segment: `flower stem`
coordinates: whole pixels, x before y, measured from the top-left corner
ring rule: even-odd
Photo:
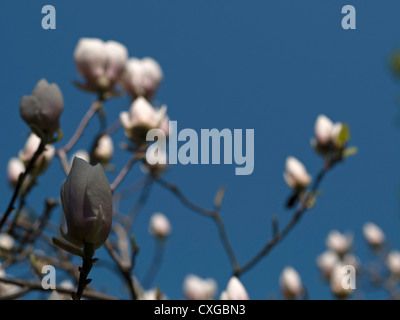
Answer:
[[[92,243],[86,243],[85,241],[84,246],[84,254],[82,258],[83,262],[82,267],[79,268],[80,275],[78,285],[77,292],[71,294],[73,300],[80,300],[86,287],[92,280],[87,278],[90,272],[93,265],[97,260],[98,259],[93,259],[94,251],[95,253],[94,246]]]

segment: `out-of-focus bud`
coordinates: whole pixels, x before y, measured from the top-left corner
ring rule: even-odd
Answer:
[[[335,266],[339,261],[339,259],[338,255],[334,252],[330,250],[328,250],[323,253],[317,257],[317,265],[321,272],[324,278],[329,279],[331,275],[332,271]]]
[[[314,132],[315,134],[315,138],[311,140],[311,144],[318,153],[322,154],[343,149],[346,143],[349,138],[349,130],[347,126],[339,122],[334,124],[329,118],[324,115],[319,115],[316,120]],[[345,134],[343,135],[342,129],[344,129]]]
[[[342,261],[341,262],[345,265],[349,266],[353,266],[356,271],[359,271],[360,269],[360,259],[356,256],[354,254],[348,253],[342,257]]]
[[[87,81],[86,88],[89,90],[101,93],[112,91],[114,86],[120,78],[125,67],[128,57],[128,52],[125,46],[118,42],[114,41],[109,41],[105,42],[100,39],[94,38],[81,38],[78,43],[74,53],[74,60],[79,73]]]
[[[167,163],[167,155],[161,147],[156,154],[149,152],[146,153],[146,156],[144,160],[143,172],[146,174],[146,173],[150,173],[153,177],[156,177],[163,173],[167,168],[168,164]]]
[[[123,88],[127,91],[130,96],[134,99],[139,96],[143,96],[148,99],[151,99],[155,93],[163,77],[163,73],[161,68],[159,64],[153,59],[148,57],[142,59],[132,58],[127,62],[125,70],[121,78],[121,84]]]
[[[349,296],[353,291],[349,285],[348,284],[345,278],[346,277],[348,276],[346,270],[344,269],[345,265],[341,263],[339,263],[333,268],[330,280],[330,287],[332,292],[337,299],[345,299],[349,297]]]
[[[13,237],[6,233],[0,233],[0,250],[4,251],[8,251],[7,252],[13,249],[14,247],[15,242]]]
[[[186,299],[191,300],[209,300],[213,299],[216,293],[217,289],[217,285],[214,279],[207,278],[209,279],[204,279],[192,274],[185,277],[183,289]]]
[[[49,297],[48,300],[72,300],[71,294],[61,293],[55,290],[52,290],[52,292]],[[66,289],[70,289],[68,290],[74,289],[74,287],[73,283],[69,280],[63,280],[58,287],[61,288]]]
[[[290,300],[295,299],[302,296],[304,292],[303,287],[301,280],[301,279],[298,273],[294,268],[290,267],[286,267],[282,272],[282,273],[280,277],[280,285],[282,293],[284,298]]]
[[[49,139],[53,138],[54,133],[59,130],[59,119],[64,107],[64,102],[62,94],[59,88],[56,84],[49,84],[44,78],[38,82],[30,96],[25,96],[21,99],[20,106],[20,114],[22,118],[30,127],[32,131],[40,136],[43,136]]]
[[[156,236],[157,238],[164,239],[169,236],[169,235],[171,231],[171,227],[170,223],[168,219],[164,214],[160,213],[154,213],[151,218],[150,220],[149,231],[152,235]]]
[[[66,180],[63,184],[61,190],[61,200],[68,230],[63,236],[66,240],[80,247],[87,243],[92,243],[95,249],[102,245],[106,240],[110,232],[112,221],[112,197],[109,183],[100,164],[93,167],[85,161],[79,158],[75,158],[71,169]]]
[[[18,155],[20,159],[26,166],[30,162],[36,151],[39,147],[41,140],[35,133],[31,133],[26,142],[23,150],[20,151]],[[31,173],[37,175],[43,173],[47,168],[51,161],[54,157],[55,153],[55,149],[53,145],[47,144],[44,151],[42,153],[37,159],[35,163],[34,168]]]
[[[221,293],[220,300],[249,300],[249,297],[247,292],[245,288],[238,278],[234,276],[232,276],[227,285],[227,286],[226,290]]]
[[[383,245],[385,241],[385,235],[381,229],[376,224],[369,222],[370,223],[366,223],[363,227],[363,232],[365,239],[369,245],[373,247],[373,248],[377,248]]]
[[[7,172],[8,180],[11,186],[14,187],[17,185],[19,178],[20,174],[21,174],[25,172],[25,167],[24,163],[18,158],[14,157],[9,160],[7,167]]]
[[[347,234],[343,234],[336,230],[332,230],[328,235],[326,242],[327,247],[332,250],[335,251],[338,255],[342,256],[343,255],[349,251],[352,245],[353,239],[351,235]]]
[[[311,181],[311,177],[308,173],[305,167],[299,160],[291,156],[286,159],[285,171],[284,174],[284,178],[289,187],[297,191],[301,191],[307,188]]]
[[[324,115],[319,115],[316,121],[314,130],[317,143],[322,146],[325,146],[329,144],[331,140],[332,136],[332,132],[333,124],[331,120],[327,117]]]
[[[392,250],[388,255],[386,259],[386,264],[390,272],[395,276],[400,277],[400,252],[396,250]]]
[[[156,109],[143,97],[138,97],[132,104],[129,112],[120,112],[120,119],[121,123],[125,130],[125,135],[133,142],[139,145],[146,142],[146,136],[148,131],[152,129],[161,128],[168,128],[165,123],[168,119],[166,112],[167,108],[163,105],[160,109]],[[168,136],[168,132],[163,132]]]
[[[113,155],[114,151],[114,147],[112,139],[109,135],[102,135],[97,141],[96,145],[93,151],[93,156],[96,162],[98,162],[102,164],[104,164],[108,163],[111,159]]]

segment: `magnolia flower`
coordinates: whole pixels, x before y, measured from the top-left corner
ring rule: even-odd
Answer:
[[[400,252],[395,250],[392,250],[388,255],[386,259],[386,263],[389,270],[393,275],[400,277]]]
[[[121,85],[128,93],[134,99],[139,96],[142,96],[149,99],[153,96],[157,89],[163,77],[163,73],[160,66],[154,59],[147,57],[142,59],[132,58],[127,62],[124,73],[122,74],[121,81]]]
[[[24,163],[18,158],[14,157],[9,160],[7,167],[7,172],[8,180],[11,186],[14,187],[17,185],[20,175],[25,172],[25,167]]]
[[[24,146],[24,149],[20,151],[18,155],[20,160],[26,165],[30,162],[35,153],[39,147],[41,140],[35,133],[31,133],[26,142]],[[55,149],[53,145],[47,144],[44,151],[40,155],[37,159],[34,166],[34,170],[31,172],[35,174],[40,174],[44,172],[47,168],[51,161],[54,157],[55,153]]]
[[[236,276],[232,276],[227,285],[227,286],[226,290],[221,293],[220,300],[249,300],[249,297],[247,292],[245,288],[238,278]]]
[[[285,299],[291,300],[301,296],[303,293],[303,288],[300,276],[299,275],[295,269],[291,267],[286,267],[282,272],[280,278],[280,285],[282,292],[283,295]]]
[[[353,240],[351,235],[346,235],[342,234],[338,231],[334,230],[329,233],[326,242],[327,247],[332,250],[336,252],[339,255],[343,255],[350,250],[352,243]]]
[[[87,82],[87,89],[93,91],[104,92],[111,91],[123,72],[128,58],[128,53],[126,47],[120,43],[113,41],[109,41],[105,42],[100,39],[94,38],[81,38],[78,43],[74,53],[74,60],[79,73],[84,77]]]
[[[104,164],[109,162],[113,155],[114,149],[114,147],[112,139],[109,135],[102,135],[97,141],[96,145],[93,151],[93,155],[95,160],[100,163]]]
[[[334,124],[329,118],[324,115],[319,115],[316,121],[314,131],[315,135],[315,139],[313,139],[311,143],[317,152],[322,153],[328,152],[344,146],[338,141],[339,134],[340,134],[343,128],[343,124],[339,122]]]
[[[382,245],[385,241],[385,235],[383,232],[376,224],[369,222],[370,223],[366,223],[363,227],[363,233],[366,240],[368,244],[375,248],[376,248]]]
[[[160,213],[157,213],[153,214],[150,220],[149,231],[151,234],[161,239],[165,239],[169,235],[171,231],[171,227],[170,223],[168,219],[164,214]]]
[[[332,292],[335,296],[336,298],[341,299],[346,299],[352,293],[353,289],[345,283],[346,281],[345,277],[347,276],[347,272],[344,269],[345,265],[341,263],[338,263],[333,269],[331,274],[330,283],[330,287]]]
[[[87,243],[93,244],[95,249],[101,246],[106,240],[110,232],[112,221],[112,198],[110,186],[106,176],[100,164],[93,167],[85,161],[79,158],[75,158],[68,176],[61,189],[61,200],[68,230],[63,236],[66,240],[80,247]]]
[[[185,277],[183,289],[186,299],[191,300],[211,300],[215,296],[217,289],[217,285],[214,279],[207,278],[209,279],[204,279],[192,274]]]
[[[317,265],[320,270],[325,278],[329,279],[331,275],[332,271],[335,266],[339,261],[339,259],[338,255],[334,252],[330,250],[328,250],[323,253],[317,257]]]
[[[143,97],[138,97],[132,104],[129,112],[120,112],[120,121],[125,130],[125,135],[133,142],[138,144],[145,143],[147,132],[152,129],[160,128],[168,136],[168,125],[169,119],[166,113],[167,108],[165,105],[159,109],[154,109],[150,103]]]
[[[284,175],[284,178],[289,187],[298,191],[303,190],[307,188],[311,181],[311,177],[304,166],[299,160],[291,156],[286,159],[286,163]]]
[[[25,96],[21,99],[20,106],[20,114],[22,118],[31,128],[31,130],[39,135],[43,135],[49,138],[52,138],[54,133],[59,130],[59,119],[64,107],[64,103],[62,94],[59,88],[56,84],[49,84],[44,78],[38,82],[30,96]]]

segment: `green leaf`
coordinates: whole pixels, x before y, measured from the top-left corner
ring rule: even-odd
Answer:
[[[350,130],[348,124],[344,123],[343,122],[341,130],[338,135],[337,138],[337,142],[342,145],[346,144],[350,139]]]
[[[342,155],[344,159],[345,158],[351,156],[352,156],[358,153],[358,148],[354,146],[352,146],[347,148],[343,151]]]

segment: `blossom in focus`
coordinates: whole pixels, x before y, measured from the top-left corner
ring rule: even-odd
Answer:
[[[209,300],[213,299],[216,293],[217,289],[217,285],[215,280],[209,278],[207,279],[203,279],[195,275],[191,274],[186,276],[184,281],[183,290],[186,299],[191,300]]]
[[[151,218],[150,221],[149,230],[151,234],[161,239],[165,239],[169,235],[171,231],[171,227],[170,223],[168,219],[164,214],[160,213],[154,213]]]
[[[226,290],[221,293],[220,300],[249,300],[249,297],[247,292],[245,288],[241,282],[236,276],[232,276],[228,282]]]
[[[67,224],[68,232],[62,235],[66,240],[80,247],[87,243],[93,244],[95,249],[101,246],[107,239],[111,229],[112,219],[112,197],[109,183],[103,169],[100,164],[92,166],[85,161],[79,158],[75,158],[68,176],[61,189],[61,200],[63,209]]]
[[[286,159],[284,178],[289,187],[297,191],[303,190],[307,188],[311,181],[311,177],[307,171],[305,167],[299,160],[291,156]]]
[[[77,69],[80,74],[86,81],[87,89],[102,93],[112,91],[114,86],[119,80],[124,70],[128,57],[128,52],[125,46],[118,42],[114,41],[106,41],[96,38],[83,38],[79,40],[74,53],[74,58]]]
[[[304,291],[301,279],[298,273],[294,268],[290,267],[286,267],[282,272],[280,278],[280,285],[282,293],[285,299],[291,300],[299,297],[302,296]]]
[[[159,64],[153,58],[146,57],[142,59],[133,58],[129,59],[126,65],[125,70],[122,75],[120,80],[121,85],[128,93],[134,100],[137,97],[142,96],[148,99],[152,98],[158,88],[161,81],[163,77],[163,73],[161,68]]]
[[[59,119],[64,107],[64,103],[63,96],[59,87],[55,84],[49,84],[45,79],[41,79],[36,85],[31,95],[22,97],[20,104],[20,114],[22,118],[30,127],[33,132],[41,136],[43,135],[49,139],[53,137],[54,133],[58,131],[60,126]]]
[[[120,113],[120,121],[125,130],[125,135],[133,142],[140,145],[146,142],[146,136],[149,130],[158,128],[164,131],[165,135],[168,136],[168,125],[169,119],[167,115],[166,116],[167,107],[163,105],[160,109],[156,109],[143,97],[137,97],[131,105],[129,112],[124,111]]]

